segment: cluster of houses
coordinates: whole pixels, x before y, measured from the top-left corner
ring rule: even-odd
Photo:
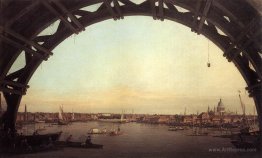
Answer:
[[[199,114],[193,114],[187,115],[186,113],[183,115],[160,115],[154,114],[156,115],[138,114],[125,114],[124,117],[129,122],[152,123],[150,124],[183,124],[181,125],[208,124],[217,125],[225,123],[238,123],[242,122],[243,115],[239,115],[235,113],[230,112],[226,112],[225,107],[221,99],[220,99],[216,107],[212,110],[208,107],[207,111]],[[47,122],[52,122],[57,121],[58,117],[58,113],[39,113],[41,112],[35,113],[27,112],[27,110],[25,107],[25,112],[21,113],[20,111],[17,115],[17,122],[38,122],[42,121]],[[64,117],[66,120],[79,121],[88,121],[102,119],[111,119],[120,118],[122,114],[108,114],[100,113],[96,114],[76,113],[64,113]],[[254,119],[254,116],[246,116],[250,120]]]
[[[58,113],[45,113],[39,112],[35,113],[29,112],[18,112],[17,115],[17,122],[26,122],[30,123],[37,122],[43,122],[50,123],[54,122],[58,120]],[[97,118],[96,114],[92,114],[76,113],[64,113],[63,116],[66,119],[64,120],[77,121],[87,121],[96,120]]]
[[[216,107],[212,110],[208,107],[207,111],[199,114],[194,114],[186,115],[186,113],[183,115],[146,115],[141,117],[136,120],[139,122],[147,123],[160,124],[165,124],[190,125],[209,124],[213,125],[230,124],[238,124],[243,122],[243,115],[239,115],[236,113],[230,112],[226,112],[225,107],[222,101],[222,99],[220,99]],[[249,115],[245,118],[251,121],[256,121],[257,117]]]

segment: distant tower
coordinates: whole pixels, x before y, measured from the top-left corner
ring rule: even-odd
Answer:
[[[185,108],[184,115],[186,115],[186,106]]]
[[[207,113],[211,112],[210,111],[209,105],[208,108]]]
[[[225,112],[225,108],[221,98],[220,97],[220,101],[218,103],[217,108],[217,112],[221,114]]]

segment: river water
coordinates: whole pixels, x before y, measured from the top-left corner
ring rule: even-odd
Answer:
[[[29,134],[36,129],[44,129],[40,133],[63,131],[60,139],[63,140],[71,134],[73,135],[73,141],[85,141],[85,137],[90,128],[97,128],[102,129],[107,128],[108,130],[115,129],[119,127],[124,134],[119,136],[97,135],[92,135],[92,142],[96,144],[104,144],[104,149],[87,149],[65,148],[61,150],[32,154],[14,156],[20,158],[80,158],[84,157],[91,158],[169,158],[182,157],[189,158],[232,157],[236,158],[240,157],[246,158],[258,157],[261,153],[253,151],[235,151],[233,146],[230,142],[230,139],[226,138],[213,137],[212,135],[219,134],[214,132],[207,136],[188,136],[188,134],[192,134],[192,129],[181,131],[168,131],[168,126],[164,125],[157,125],[134,123],[117,124],[111,123],[91,121],[92,122],[76,122],[69,125],[63,126],[43,124],[28,125],[21,131],[25,134]]]

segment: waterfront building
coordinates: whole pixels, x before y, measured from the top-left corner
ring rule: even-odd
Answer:
[[[210,117],[210,122],[214,125],[218,125],[222,123],[223,122],[222,118],[218,115],[214,115]]]
[[[203,112],[201,113],[197,116],[196,123],[199,124],[206,123],[210,122],[210,117],[208,113],[207,112]]]
[[[197,123],[197,115],[185,115],[187,116],[183,116],[182,119],[182,123],[189,124]]]
[[[160,115],[158,118],[158,123],[163,123],[161,124],[169,123],[169,119],[170,120],[169,116],[165,115]]]

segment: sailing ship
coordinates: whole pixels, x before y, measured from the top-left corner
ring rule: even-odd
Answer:
[[[121,119],[120,117],[120,122],[118,123],[126,123],[127,121],[128,120],[124,118],[124,110],[122,110]]]
[[[58,121],[58,125],[67,125],[68,123],[68,122],[65,117],[64,114],[63,110],[63,106],[60,106],[59,108]]]
[[[75,121],[75,116],[73,111],[72,113],[71,120],[72,122]]]

